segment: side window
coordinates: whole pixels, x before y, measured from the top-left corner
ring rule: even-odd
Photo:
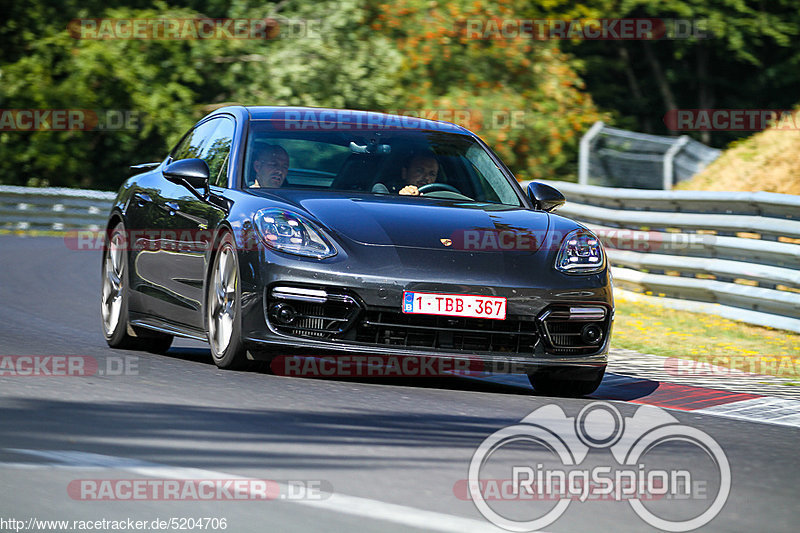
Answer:
[[[234,130],[234,122],[227,118],[222,118],[213,122],[219,123],[212,136],[206,144],[200,157],[206,161],[210,170],[210,184],[222,187],[227,187],[227,172],[228,162]]]
[[[227,161],[232,141],[234,130],[234,123],[230,118],[220,117],[204,123],[194,129],[175,149],[173,159],[176,160],[192,158],[204,159],[208,164],[210,172],[210,184],[227,187]]]
[[[218,120],[211,120],[197,127],[188,135],[184,139],[174,151],[173,160],[178,160],[201,157],[202,151],[204,146],[215,130],[218,124]]]

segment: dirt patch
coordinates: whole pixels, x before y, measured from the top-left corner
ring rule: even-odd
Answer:
[[[686,190],[737,191],[762,191],[800,195],[800,131],[792,130],[768,129],[732,144],[719,158],[703,171],[691,179],[677,185],[675,189]]]

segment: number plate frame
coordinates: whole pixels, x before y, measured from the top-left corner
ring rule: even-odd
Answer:
[[[505,297],[458,294],[419,292],[415,291],[404,291],[403,296],[402,311],[406,314],[418,314],[444,316],[505,320],[506,316],[507,299]]]

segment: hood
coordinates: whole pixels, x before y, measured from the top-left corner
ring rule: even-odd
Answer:
[[[285,203],[296,205],[324,225],[335,237],[342,237],[366,245],[403,247],[442,250],[498,251],[509,250],[535,251],[540,248],[549,226],[549,217],[547,213],[508,206],[439,199],[365,195],[345,195],[312,191],[273,190],[266,194],[272,197],[278,197]]]

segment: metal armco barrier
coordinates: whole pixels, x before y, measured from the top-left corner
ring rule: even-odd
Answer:
[[[605,244],[615,285],[621,288],[698,303],[697,311],[708,312],[708,303],[715,303],[718,314],[749,323],[800,332],[800,196],[760,192],[660,191],[601,187],[551,181],[546,183],[559,189],[568,199],[558,213],[580,221],[596,232]]]
[[[546,182],[562,191],[569,201],[557,213],[579,220],[598,233],[606,247],[615,285],[626,289],[706,304],[717,303],[718,314],[751,323],[800,332],[800,196],[769,193],[674,191],[661,191],[585,186],[567,182]],[[89,190],[0,186],[0,229],[61,231],[103,228],[115,193]],[[707,310],[709,305],[697,305]]]
[[[62,231],[84,229],[103,229],[116,193],[111,192],[62,188],[40,188],[9,186],[0,186],[0,229],[13,230],[47,230]]]

